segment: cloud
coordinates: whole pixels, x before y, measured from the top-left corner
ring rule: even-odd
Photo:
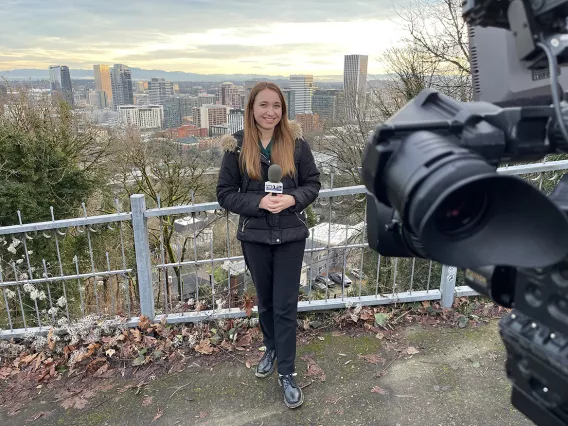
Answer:
[[[0,29],[0,69],[11,69],[23,67],[45,67],[53,63],[63,63],[75,68],[91,68],[94,63],[126,63],[132,66],[196,72],[226,72],[227,63],[238,68],[234,72],[244,72],[252,66],[284,67],[302,72],[314,65],[314,73],[328,69],[331,73],[342,69],[341,56],[346,53],[368,53],[372,56],[400,38],[400,30],[395,22],[396,16],[392,0],[347,1],[343,0],[289,0],[285,2],[270,0],[260,3],[256,0],[139,0],[135,2],[114,0],[58,0],[52,3],[41,0],[5,0]],[[403,7],[408,1],[397,0],[396,7]]]

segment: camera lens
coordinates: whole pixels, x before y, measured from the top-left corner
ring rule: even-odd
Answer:
[[[461,188],[448,196],[440,205],[435,214],[435,221],[437,229],[442,233],[448,235],[459,235],[474,230],[476,226],[480,224],[488,207],[488,198],[485,191],[478,187],[474,188],[466,186]]]

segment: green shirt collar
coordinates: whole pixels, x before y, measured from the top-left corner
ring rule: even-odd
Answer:
[[[266,148],[263,147],[262,142],[259,138],[259,146],[261,150],[261,153],[268,159],[270,159],[273,142],[273,140],[272,138]]]

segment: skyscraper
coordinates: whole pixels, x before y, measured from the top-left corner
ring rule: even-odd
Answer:
[[[349,118],[353,117],[355,108],[359,107],[364,99],[367,87],[367,79],[368,59],[368,55],[361,55],[353,54],[344,56],[344,88],[346,111]]]
[[[173,97],[174,95],[173,84],[171,81],[167,81],[163,78],[152,78],[148,83],[148,93],[149,91],[150,104],[157,105],[164,105],[166,98]]]
[[[133,96],[133,90],[131,72],[130,68],[121,64],[115,64],[110,72],[111,76],[112,95],[113,103],[113,109],[116,110],[119,105],[131,105],[134,103]]]
[[[49,67],[52,100],[56,100],[59,98],[65,101],[69,106],[74,107],[74,101],[71,81],[69,69],[67,66],[54,65]]]
[[[112,99],[112,88],[110,72],[110,68],[108,65],[100,64],[98,65],[93,65],[95,82],[95,90],[98,92],[104,92],[106,96],[100,94],[98,99],[102,101],[106,99],[106,104],[102,104],[98,107],[103,108],[111,105]]]
[[[294,91],[295,101],[295,106],[294,110],[295,114],[312,113],[312,97],[314,88],[313,79],[313,75],[290,75],[290,89]]]

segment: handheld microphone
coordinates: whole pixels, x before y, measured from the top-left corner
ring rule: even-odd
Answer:
[[[268,170],[268,177],[269,181],[265,183],[265,192],[270,193],[274,196],[277,194],[283,194],[283,185],[281,182],[282,175],[282,171],[281,166],[276,164],[272,164]]]

